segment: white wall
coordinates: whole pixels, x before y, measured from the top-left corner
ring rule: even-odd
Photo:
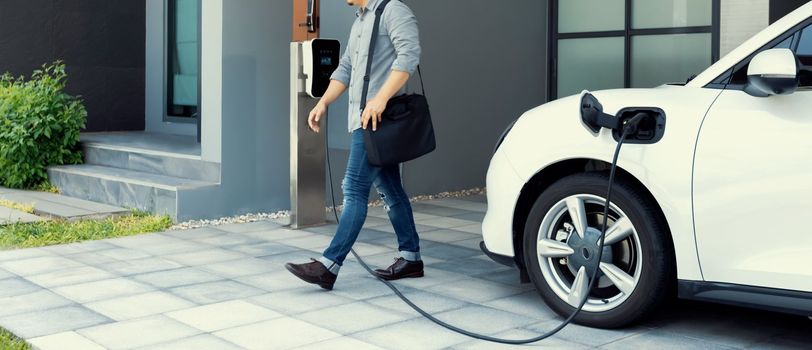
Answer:
[[[724,56],[739,45],[769,25],[769,0],[721,0],[720,46],[720,56]]]

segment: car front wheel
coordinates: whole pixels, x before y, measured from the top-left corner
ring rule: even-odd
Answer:
[[[609,210],[606,236],[600,261],[598,257],[605,199],[609,178],[605,173],[583,173],[567,177],[556,182],[540,195],[528,216],[524,236],[525,265],[532,280],[545,302],[555,311],[564,317],[569,316],[587,294],[587,302],[574,322],[592,327],[611,328],[623,327],[648,315],[667,298],[675,280],[675,264],[668,230],[654,202],[635,188],[633,182],[620,178],[616,178]],[[598,278],[593,288],[589,291],[589,280],[597,268]]]

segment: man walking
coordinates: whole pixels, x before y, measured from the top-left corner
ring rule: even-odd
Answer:
[[[392,97],[405,93],[404,85],[417,68],[421,51],[416,17],[406,5],[396,0],[347,0],[348,5],[358,7],[356,20],[352,27],[348,46],[326,92],[309,116],[309,127],[316,132],[320,131],[320,121],[324,117],[328,106],[349,88],[349,105],[348,124],[352,139],[348,164],[342,185],[344,197],[344,208],[335,236],[321,258],[305,264],[286,263],[286,268],[300,279],[328,290],[332,289],[339,271],[359,234],[367,215],[369,188],[374,184],[383,200],[398,239],[400,255],[393,264],[386,269],[375,270],[379,277],[389,280],[423,276],[423,263],[420,257],[419,240],[409,199],[402,186],[398,165],[377,168],[368,163],[362,128],[375,131],[388,102]],[[373,28],[376,18],[376,11],[379,7],[384,8],[381,18],[371,67],[368,96],[372,97],[361,112],[363,86]]]

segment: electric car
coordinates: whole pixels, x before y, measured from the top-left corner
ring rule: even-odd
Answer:
[[[634,134],[629,135],[620,152],[609,206],[604,246],[599,246],[610,172],[620,131],[591,124],[581,114],[583,95],[563,98],[530,110],[509,127],[497,145],[487,173],[488,207],[483,223],[483,251],[496,261],[517,266],[554,311],[568,317],[586,295],[586,301],[575,322],[589,326],[607,328],[624,327],[652,313],[659,304],[673,297],[725,303],[812,316],[812,227],[808,216],[812,216],[812,56],[812,4],[807,4],[759,33],[685,84],[670,84],[650,89],[622,89],[593,92],[602,107],[604,122],[614,120],[622,123],[639,114],[646,117]],[[591,290],[588,284],[595,270],[598,274]]]

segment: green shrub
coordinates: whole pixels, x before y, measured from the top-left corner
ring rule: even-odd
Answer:
[[[77,164],[82,161],[78,144],[80,132],[85,126],[87,113],[80,99],[70,96],[64,92],[66,80],[65,66],[60,60],[34,72],[29,80],[22,77],[15,78],[8,74],[0,75],[0,185],[13,188],[31,188],[47,181],[47,165]]]

